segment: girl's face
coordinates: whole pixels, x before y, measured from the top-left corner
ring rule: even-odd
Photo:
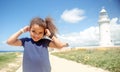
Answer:
[[[32,39],[36,42],[40,40],[44,35],[44,28],[36,24],[33,24],[30,29],[30,35]]]

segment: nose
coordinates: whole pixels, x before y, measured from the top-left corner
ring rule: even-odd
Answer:
[[[36,37],[39,37],[39,35],[37,34],[33,35]]]

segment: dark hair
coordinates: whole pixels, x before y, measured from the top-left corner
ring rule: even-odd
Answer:
[[[57,29],[54,23],[53,24],[53,19],[50,17],[46,17],[44,21],[42,18],[36,17],[34,18],[33,18],[30,24],[30,29],[32,25],[36,24],[43,27],[45,29],[49,29],[51,33],[55,36],[56,36],[57,30]]]

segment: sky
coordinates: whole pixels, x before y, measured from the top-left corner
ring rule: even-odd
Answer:
[[[7,50],[10,46],[6,44],[7,39],[14,33],[16,32],[25,26],[29,24],[33,17],[40,17],[44,19],[48,16],[50,16],[53,18],[54,22],[58,29],[59,33],[58,32],[58,37],[61,41],[69,43],[71,47],[87,46],[98,45],[99,43],[99,23],[98,25],[99,14],[102,8],[104,7],[106,10],[110,19],[111,29],[111,35],[113,42],[114,40],[115,45],[120,45],[120,5],[120,1],[118,0],[0,0],[0,41],[0,50],[3,49]],[[29,37],[29,33],[24,33],[26,34],[23,34],[19,37]]]

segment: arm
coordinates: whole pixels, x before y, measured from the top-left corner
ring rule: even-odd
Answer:
[[[30,31],[29,30],[29,26],[27,26],[25,27],[14,34],[10,37],[8,38],[7,43],[7,44],[15,46],[21,46],[22,44],[21,40],[18,39],[19,36],[24,32]]]
[[[68,47],[68,43],[64,43],[59,40],[59,39],[54,36],[53,35],[52,40],[49,45],[49,46],[53,48],[57,48],[60,49],[64,47]]]
[[[64,43],[60,41],[57,37],[53,36],[52,35],[51,41],[49,45],[49,47],[53,48],[57,48],[60,49],[64,47],[67,47],[68,45],[68,43]],[[51,34],[49,30],[47,28],[46,30],[46,35],[50,37]]]

